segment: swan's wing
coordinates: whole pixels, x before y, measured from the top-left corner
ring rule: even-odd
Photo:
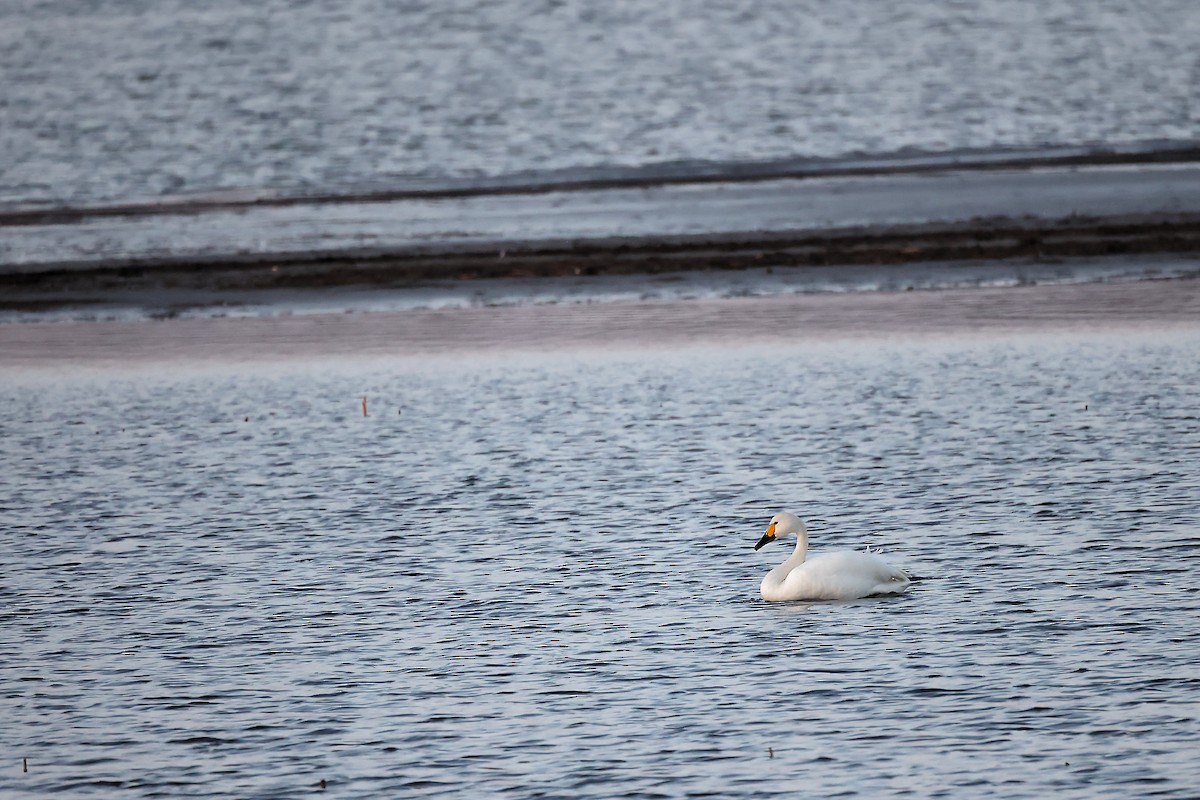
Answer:
[[[852,599],[882,594],[898,594],[906,590],[909,584],[909,578],[906,573],[873,554],[854,552],[836,552],[812,557],[790,574],[784,584],[799,599]]]

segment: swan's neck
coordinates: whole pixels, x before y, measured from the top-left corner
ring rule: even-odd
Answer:
[[[802,530],[798,533],[796,546],[791,556],[781,564],[769,572],[763,580],[763,587],[771,587],[780,585],[793,570],[805,562],[807,547],[807,539],[806,532]]]

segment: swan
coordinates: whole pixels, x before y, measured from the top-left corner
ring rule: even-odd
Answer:
[[[754,547],[756,551],[776,539],[794,533],[798,536],[795,551],[787,560],[769,572],[762,580],[760,590],[763,599],[769,601],[822,600],[846,600],[878,595],[903,593],[910,584],[910,578],[904,571],[892,566],[879,557],[868,552],[837,552],[818,555],[806,561],[807,532],[803,522],[792,513],[782,512],[773,516],[764,534]]]

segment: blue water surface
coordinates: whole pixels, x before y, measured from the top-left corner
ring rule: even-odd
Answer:
[[[1200,549],[1199,337],[1193,332],[1092,333],[608,351],[597,349],[411,359],[107,370],[51,375],[10,368],[0,391],[0,447],[6,475],[0,510],[0,751],[0,793],[7,797],[289,797],[325,791],[336,797],[1045,797],[1191,797],[1200,783],[1197,650],[1200,631],[1194,564]],[[808,520],[813,549],[874,547],[922,578],[906,597],[826,604],[766,604],[757,595],[759,578],[786,555],[784,547],[751,550],[770,514],[786,507]]]

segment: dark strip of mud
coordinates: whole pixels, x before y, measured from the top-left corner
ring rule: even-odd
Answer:
[[[51,309],[61,305],[99,302],[112,292],[199,291],[210,293],[284,289],[317,290],[344,287],[405,288],[436,280],[582,275],[614,275],[839,265],[885,265],[946,261],[1046,260],[1140,254],[1200,254],[1200,214],[1169,216],[1155,215],[1112,218],[1006,219],[973,220],[967,223],[837,229],[833,230],[609,239],[445,247],[359,256],[322,254],[248,257],[169,263],[157,260],[91,269],[67,269],[0,276],[0,308],[11,310]]]

